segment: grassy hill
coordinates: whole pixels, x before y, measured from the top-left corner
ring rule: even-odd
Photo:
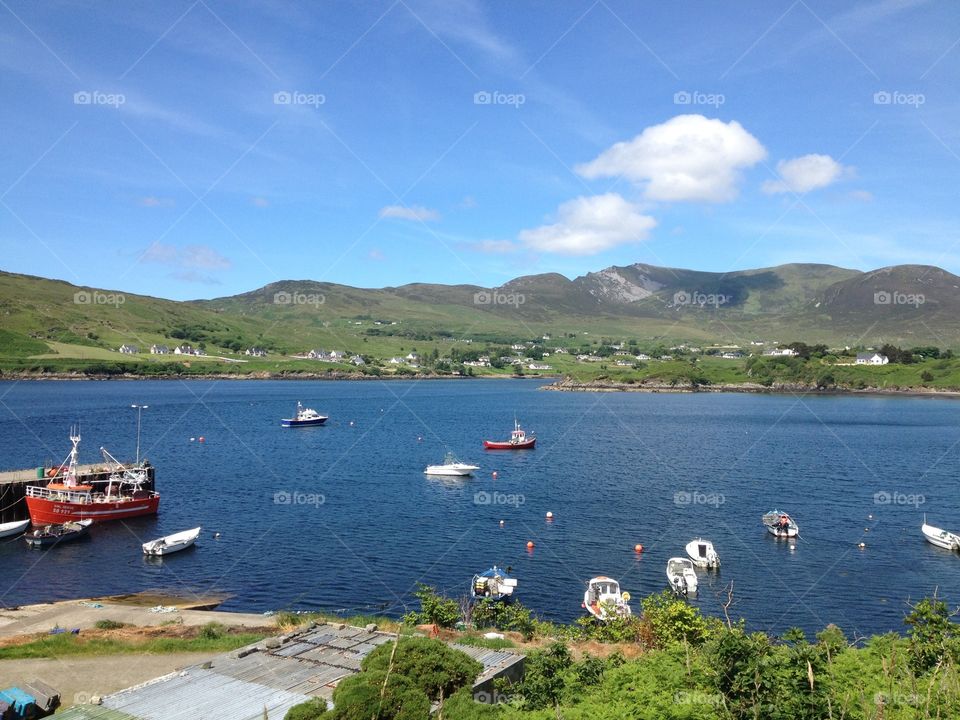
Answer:
[[[69,360],[76,369],[91,363],[183,364],[182,358],[144,354],[152,343],[174,346],[183,342],[205,349],[208,355],[245,360],[244,367],[229,372],[316,370],[318,365],[291,357],[314,348],[336,349],[382,360],[413,351],[447,357],[484,343],[502,346],[550,335],[550,344],[579,349],[632,339],[640,349],[680,344],[749,346],[750,341],[826,343],[831,346],[936,345],[944,349],[960,347],[960,278],[935,267],[898,266],[865,273],[827,265],[796,264],[727,273],[713,273],[637,264],[610,268],[571,280],[557,274],[524,276],[493,289],[469,285],[412,284],[375,290],[304,280],[284,280],[247,293],[215,299],[183,302],[71,285],[62,281],[0,272],[0,368],[16,368],[28,360],[52,367]],[[553,357],[556,372],[580,371],[571,357]],[[268,360],[242,358],[242,350],[254,346],[268,349]],[[144,353],[122,357],[116,350],[123,343],[138,345]],[[227,361],[210,357],[188,359],[193,372],[198,365]]]

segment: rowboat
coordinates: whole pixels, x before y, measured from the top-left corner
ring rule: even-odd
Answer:
[[[496,600],[511,596],[516,588],[518,581],[496,566],[494,566],[488,570],[474,576],[471,587],[471,593],[474,598],[488,598]]]
[[[521,427],[518,421],[515,418],[515,427],[509,440],[502,441],[484,440],[482,445],[487,449],[533,449],[537,438],[532,436],[528,437],[526,433]]]
[[[798,536],[799,532],[799,528],[796,522],[786,513],[775,509],[763,515],[762,522],[769,532],[777,538],[792,538]]]
[[[14,536],[24,532],[30,523],[30,519],[15,521],[0,524],[0,538]]]
[[[201,531],[201,527],[197,527],[192,529],[169,535],[143,544],[142,547],[144,554],[152,556],[159,556],[168,555],[185,549],[193,545],[196,541]]]
[[[93,522],[90,518],[57,525],[49,525],[36,529],[25,535],[26,542],[32,547],[45,547],[73,541],[81,538],[87,535]]]
[[[939,547],[949,550],[956,551],[960,550],[960,535],[955,534],[945,530],[927,524],[924,516],[924,522],[921,529],[923,534],[928,542]]]
[[[454,476],[469,476],[475,471],[479,469],[479,466],[463,463],[456,459],[452,453],[447,453],[443,464],[433,465],[427,466],[424,472],[429,475]]]
[[[720,565],[720,559],[711,541],[699,538],[690,541],[686,546],[686,551],[695,566],[703,568],[714,569],[719,569]]]
[[[622,593],[618,582],[610,577],[598,576],[588,580],[587,588],[584,595],[583,606],[591,615],[602,621],[606,621],[621,617],[626,617],[633,614],[629,605],[630,595],[627,591]]]
[[[693,594],[697,592],[698,584],[698,580],[694,568],[693,561],[687,558],[675,557],[669,559],[666,568],[666,574],[671,587],[676,594],[681,595]]]

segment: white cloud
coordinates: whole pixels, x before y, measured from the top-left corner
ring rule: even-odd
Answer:
[[[138,204],[143,207],[153,208],[160,207],[173,207],[175,203],[173,199],[153,196],[146,196],[139,199]]]
[[[763,183],[762,190],[768,194],[789,192],[804,193],[828,186],[853,169],[845,167],[828,155],[814,154],[809,154],[804,156],[778,162],[777,167],[777,172],[780,176],[781,180],[769,180]]]
[[[169,266],[174,269],[170,276],[180,280],[208,284],[219,284],[218,280],[204,273],[208,272],[229,269],[232,265],[231,261],[211,247],[203,245],[190,245],[182,247],[156,242],[149,246],[142,254],[139,261],[143,263],[151,263]]]
[[[679,115],[661,124],[648,127],[632,140],[615,144],[590,162],[576,167],[579,173],[589,179],[604,177],[622,177],[644,185],[646,199],[661,201],[693,201],[724,202],[736,198],[741,170],[752,166],[766,157],[766,150],[760,142],[735,121],[725,122],[700,115]]]
[[[481,252],[491,254],[507,254],[515,252],[520,248],[516,244],[508,240],[501,240],[487,239],[471,244],[471,249]]]
[[[557,223],[519,232],[519,240],[532,249],[568,255],[592,255],[623,244],[638,242],[647,238],[649,231],[657,224],[655,219],[641,213],[641,209],[614,192],[602,195],[576,198],[561,204],[557,211]]]
[[[379,217],[384,218],[393,218],[424,222],[439,220],[440,214],[438,211],[420,206],[389,205],[383,208],[379,211]]]

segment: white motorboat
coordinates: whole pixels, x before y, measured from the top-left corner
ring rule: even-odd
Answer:
[[[924,522],[921,529],[923,534],[928,542],[939,547],[949,550],[956,551],[960,550],[960,535],[956,534],[950,532],[927,524],[924,516]]]
[[[694,568],[693,561],[687,558],[675,557],[669,559],[666,568],[666,574],[671,587],[676,594],[681,595],[687,595],[697,593],[698,581]]]
[[[633,614],[629,605],[630,595],[627,591],[622,593],[618,582],[610,577],[598,576],[589,580],[584,596],[583,607],[592,615],[601,621],[605,621],[620,617],[626,617]]]
[[[480,467],[461,462],[454,457],[452,453],[447,453],[443,464],[427,466],[424,472],[429,475],[454,476],[469,476]]]
[[[295,417],[291,418],[281,419],[281,427],[298,427],[322,425],[328,418],[328,416],[324,416],[313,409],[309,408],[304,408],[298,400]]]
[[[769,532],[777,538],[792,538],[799,536],[799,528],[797,524],[787,513],[777,510],[771,510],[763,515],[762,522]]]
[[[697,538],[689,542],[686,546],[686,551],[696,567],[712,569],[719,569],[720,565],[720,559],[714,548],[712,542],[701,538]]]
[[[158,556],[168,555],[185,549],[193,545],[196,541],[201,531],[201,527],[197,527],[192,529],[169,535],[143,544],[142,548],[145,555]]]
[[[474,598],[488,598],[496,600],[511,596],[516,588],[518,583],[517,579],[510,576],[502,569],[495,566],[474,576],[471,588],[471,593]]]
[[[30,519],[15,521],[0,524],[0,538],[14,536],[24,532],[30,524]]]

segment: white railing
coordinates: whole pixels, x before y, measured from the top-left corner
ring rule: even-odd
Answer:
[[[90,501],[91,497],[89,493],[61,490],[53,490],[46,487],[34,486],[28,486],[26,490],[27,497],[40,498],[56,501],[69,502],[77,502],[82,503]]]

